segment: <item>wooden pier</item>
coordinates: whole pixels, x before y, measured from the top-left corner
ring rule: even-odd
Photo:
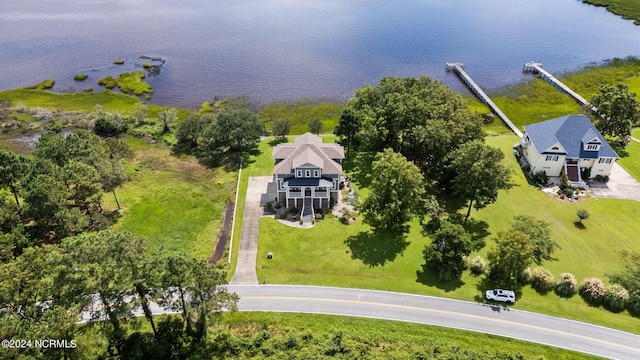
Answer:
[[[566,93],[570,96],[577,102],[581,105],[589,108],[594,111],[598,110],[593,106],[585,99],[580,95],[567,86],[550,73],[543,69],[543,64],[538,62],[525,62],[523,70],[525,72],[530,72],[539,74],[540,78],[544,80],[549,83],[562,92]]]
[[[467,86],[483,103],[489,107],[492,112],[499,117],[518,137],[522,138],[523,134],[512,122],[485,93],[471,78],[464,70],[464,63],[447,63],[446,65],[448,71],[455,71],[461,79]]]

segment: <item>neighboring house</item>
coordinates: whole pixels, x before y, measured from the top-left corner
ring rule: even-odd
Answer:
[[[284,201],[287,207],[304,208],[325,208],[329,207],[330,199],[337,203],[339,190],[342,180],[342,162],[344,158],[344,148],[337,144],[323,143],[320,137],[309,133],[305,133],[295,139],[293,143],[282,143],[273,148],[272,155],[274,162],[274,182],[277,189],[277,201]]]
[[[560,176],[565,172],[572,186],[586,187],[583,170],[590,169],[588,177],[593,178],[599,175],[604,176],[609,176],[612,166],[619,157],[587,117],[583,115],[569,115],[530,125],[524,126],[525,133],[520,144],[523,158],[530,167],[530,175],[543,171],[549,176]]]

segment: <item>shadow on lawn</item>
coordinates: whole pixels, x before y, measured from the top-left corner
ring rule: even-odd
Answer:
[[[415,271],[417,277],[416,282],[429,286],[433,286],[443,290],[447,292],[453,291],[459,288],[465,284],[462,280],[458,279],[451,280],[449,281],[439,280],[436,273],[432,269],[422,264],[422,270]]]
[[[388,262],[392,261],[405,250],[409,243],[406,239],[406,231],[378,231],[373,231],[361,232],[356,235],[351,236],[345,240],[345,244],[349,247],[352,259],[358,259],[370,267],[381,266]]]
[[[187,155],[193,155],[198,159],[199,163],[209,168],[224,167],[226,171],[238,171],[241,159],[243,168],[247,168],[252,163],[256,161],[251,158],[258,157],[262,153],[259,149],[258,144],[254,144],[251,148],[241,151],[213,152],[200,149],[189,149],[179,146],[174,146],[172,152],[174,156]]]

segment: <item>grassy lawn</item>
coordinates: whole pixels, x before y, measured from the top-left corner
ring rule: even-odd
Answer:
[[[223,210],[227,202],[232,200],[236,172],[229,173],[221,169],[209,169],[199,164],[194,158],[186,156],[177,157],[171,154],[170,148],[163,145],[152,145],[142,140],[130,136],[128,143],[135,153],[134,158],[128,161],[127,166],[131,180],[115,191],[123,209],[120,217],[113,227],[117,229],[128,230],[137,235],[145,236],[149,240],[151,251],[163,246],[169,251],[179,253],[186,253],[201,259],[205,259],[211,256],[220,230]],[[104,209],[117,209],[112,194],[105,194],[103,205]]]
[[[621,155],[621,157],[618,161],[619,164],[636,179],[640,182],[640,142],[632,140],[623,151],[619,151],[619,155]],[[635,138],[640,140],[640,128],[633,129],[632,136]]]
[[[343,225],[335,219],[319,221],[313,229],[299,229],[287,227],[271,218],[262,218],[260,224],[260,235],[257,264],[258,279],[266,275],[270,283],[329,285],[387,290],[439,296],[471,301],[482,299],[478,278],[465,274],[460,284],[444,284],[436,282],[432,275],[422,273],[422,250],[429,239],[421,235],[418,222],[414,221],[406,238],[402,239],[371,233],[359,218],[353,225]],[[620,269],[619,254],[621,249],[640,250],[640,245],[635,239],[640,230],[640,223],[628,220],[640,218],[640,202],[620,200],[589,199],[573,204],[561,202],[530,186],[511,154],[511,147],[519,140],[514,135],[487,137],[488,144],[501,148],[506,155],[505,163],[513,170],[514,188],[500,195],[498,202],[471,214],[477,226],[484,227],[493,235],[509,226],[514,215],[529,214],[551,223],[552,237],[563,247],[555,253],[557,260],[544,262],[543,266],[550,269],[557,278],[562,272],[572,272],[581,282],[584,278],[595,276],[607,280],[606,274]],[[614,314],[599,308],[588,307],[578,295],[566,301],[553,294],[541,295],[527,287],[514,307],[589,322],[640,333],[639,321],[625,313]],[[583,230],[573,224],[577,220],[576,211],[583,206],[592,214]],[[478,254],[485,256],[493,241],[490,235],[486,238],[487,246]],[[275,254],[273,259],[267,260],[266,255],[270,250]]]

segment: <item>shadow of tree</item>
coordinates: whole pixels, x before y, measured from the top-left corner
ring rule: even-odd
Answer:
[[[358,259],[370,267],[381,266],[394,260],[398,255],[403,253],[409,243],[406,239],[406,232],[401,230],[399,231],[389,231],[373,230],[375,231],[360,232],[356,235],[351,236],[346,239],[345,243],[349,248],[352,259]]]
[[[225,171],[238,171],[242,159],[243,168],[245,168],[255,161],[251,159],[261,155],[257,142],[254,146],[243,151],[227,151],[213,152],[200,149],[188,149],[178,146],[174,146],[172,150],[172,155],[176,156],[187,155],[195,156],[200,164],[210,168],[224,167]]]
[[[465,284],[461,279],[455,279],[448,281],[440,280],[437,275],[435,271],[431,268],[423,264],[421,270],[416,271],[416,282],[426,285],[436,287],[443,290],[447,292],[453,291],[459,288]]]
[[[371,182],[371,173],[372,163],[375,159],[375,153],[371,152],[360,152],[355,159],[345,159],[343,163],[343,169],[345,173],[349,175],[350,178],[362,188],[368,187]]]
[[[473,251],[477,251],[485,247],[486,244],[485,239],[492,234],[488,231],[489,225],[486,221],[478,220],[470,217],[465,223],[462,218],[459,223],[469,234],[471,238]]]
[[[582,230],[586,229],[586,227],[583,223],[579,221],[575,221],[574,224],[574,226],[578,229]]]

